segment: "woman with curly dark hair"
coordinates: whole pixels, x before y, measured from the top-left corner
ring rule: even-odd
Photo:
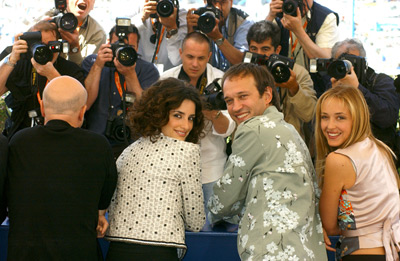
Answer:
[[[133,132],[141,136],[138,140],[125,149],[117,161],[117,166],[119,174],[117,187],[109,209],[109,216],[110,226],[105,238],[111,241],[107,260],[177,260],[182,258],[186,249],[185,242],[185,229],[198,232],[204,224],[205,220],[202,189],[200,178],[200,149],[197,143],[204,127],[201,102],[199,92],[182,81],[173,78],[169,78],[157,82],[143,93],[141,98],[135,102],[130,114]]]

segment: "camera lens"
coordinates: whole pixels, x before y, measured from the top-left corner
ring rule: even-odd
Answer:
[[[341,79],[345,77],[348,73],[350,73],[352,65],[350,61],[346,60],[337,60],[333,62],[328,66],[328,75],[336,79]]]
[[[115,127],[113,130],[113,133],[115,140],[122,142],[125,140],[125,134],[126,136],[129,141],[130,137],[130,130],[128,126],[125,126],[125,129],[124,127],[122,123],[122,122],[116,126]]]
[[[283,83],[288,81],[291,75],[289,67],[285,64],[279,61],[277,62],[276,62],[271,66],[271,70],[270,71],[273,76],[276,83]]]
[[[53,54],[46,45],[42,44],[33,44],[31,48],[33,57],[36,62],[42,65],[44,65],[48,62],[52,60],[53,56]]]
[[[282,8],[283,12],[292,16],[297,16],[297,9],[298,5],[297,1],[289,0],[288,1],[284,1]]]
[[[209,11],[208,11],[199,17],[198,22],[198,28],[204,33],[210,33],[214,28],[216,24],[215,15],[213,12]]]
[[[69,32],[73,32],[77,27],[78,23],[77,19],[74,14],[70,13],[67,13],[60,17],[58,21],[57,26],[62,29]]]
[[[174,10],[174,6],[172,2],[169,0],[161,0],[163,1],[159,1],[157,5],[157,13],[162,17],[168,17],[172,14]]]
[[[127,66],[133,66],[135,63],[137,59],[137,54],[134,48],[130,46],[124,46],[117,49],[116,56],[118,60],[122,65]]]

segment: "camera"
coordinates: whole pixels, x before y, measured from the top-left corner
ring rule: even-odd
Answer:
[[[281,18],[283,17],[283,13],[296,17],[297,15],[297,9],[299,6],[300,12],[302,14],[303,6],[304,5],[302,0],[283,0],[282,10],[283,12],[277,14],[277,16]]]
[[[57,25],[57,27],[69,32],[72,32],[76,29],[78,25],[78,21],[74,14],[72,13],[66,12],[67,6],[67,1],[65,0],[55,0],[55,6],[57,10],[58,14],[50,21],[53,22]]]
[[[209,110],[225,110],[227,109],[223,94],[222,89],[219,83],[217,82],[221,79],[220,78],[216,78],[212,83],[205,87],[204,92],[202,96],[203,100],[205,103],[205,108]]]
[[[131,33],[131,20],[128,18],[116,18],[116,28],[115,33],[119,40],[111,44],[111,47],[113,55],[113,60],[105,63],[105,66],[114,67],[113,61],[115,56],[121,64],[125,66],[132,66],[136,63],[137,59],[137,53],[135,49],[130,45],[125,43],[126,39],[128,42],[128,34]]]
[[[29,51],[25,57],[27,60],[33,57],[36,62],[42,65],[46,64],[47,62],[52,61],[53,57],[53,53],[59,52],[62,53],[68,53],[69,49],[69,45],[67,41],[51,41],[46,45],[42,43],[42,35],[40,31],[34,32],[25,32],[18,38],[27,42]]]
[[[351,73],[351,67],[353,66],[359,82],[362,84],[364,84],[366,80],[366,73],[368,66],[365,58],[363,57],[344,53],[337,59],[332,59],[334,58],[326,59],[321,58],[315,59],[310,59],[310,73],[322,72],[327,71],[328,75],[338,80],[344,78],[346,75]]]
[[[196,30],[199,30],[206,34],[211,32],[214,28],[216,24],[216,19],[220,19],[222,15],[221,11],[212,4],[208,4],[204,7],[201,7],[192,13],[196,14],[200,16],[197,23],[197,27],[193,28]]]
[[[273,76],[276,83],[283,83],[289,80],[291,74],[290,69],[293,69],[294,64],[293,60],[287,57],[276,54],[269,55],[269,59],[266,55],[261,55],[256,53],[246,52],[244,57],[243,62],[256,64],[261,65],[265,65]]]
[[[157,8],[156,6],[157,14],[156,14],[153,14],[149,16],[152,18],[157,18],[157,16],[158,13],[159,16],[164,17],[168,17],[173,14],[174,10],[174,7],[178,5],[172,0],[156,0],[157,2]]]
[[[111,114],[107,120],[107,121],[105,133],[106,137],[120,142],[124,142],[126,137],[127,140],[129,140],[131,136],[130,128],[125,124],[126,114],[122,109],[118,110],[115,116]],[[125,95],[122,102],[126,104],[121,107],[126,107],[126,108],[130,107],[133,103],[135,99],[135,96],[131,93],[125,93]]]

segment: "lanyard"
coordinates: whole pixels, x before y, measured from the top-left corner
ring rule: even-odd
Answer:
[[[40,96],[40,92],[37,78],[37,73],[35,68],[32,68],[32,86],[35,86],[36,83],[37,89],[37,98],[40,105],[42,101],[42,100]],[[44,87],[47,86],[48,82],[48,78],[46,81],[46,83]]]
[[[159,50],[162,42],[163,40],[163,36],[165,31],[165,27],[163,25],[162,27],[161,33],[160,35],[158,39],[159,39],[158,42],[158,47],[157,45],[154,61],[154,63],[157,64]],[[154,28],[154,22],[152,19],[151,23],[152,21],[152,25]]]
[[[291,56],[294,57],[294,52],[298,43],[298,39],[296,38],[295,42],[293,44],[293,38],[292,33],[293,32],[289,31],[291,42],[292,47],[291,50]],[[307,26],[307,20],[306,20],[303,26],[304,31],[305,30]]]
[[[114,72],[115,78],[115,83],[121,98],[123,97],[123,92],[120,80],[120,77],[117,71]],[[126,92],[126,82],[124,82],[124,89]]]

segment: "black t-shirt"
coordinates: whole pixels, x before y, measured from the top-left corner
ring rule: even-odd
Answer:
[[[117,177],[111,148],[107,140],[102,136],[86,130],[71,127],[68,123],[58,120],[49,121],[45,126],[37,126],[19,131],[14,135],[9,144],[9,153],[7,198],[9,210],[10,225],[8,245],[8,259],[13,260],[97,260],[97,253],[96,229],[98,218],[98,210],[107,208],[115,189]]]
[[[40,108],[37,96],[37,92],[39,87],[40,98],[47,83],[47,78],[38,74],[33,74],[31,61],[26,59],[22,59],[18,61],[16,66],[7,79],[6,86],[11,93],[6,99],[7,106],[12,109],[11,119],[13,123],[13,127],[7,132],[7,136],[10,137],[18,130],[31,126],[31,119],[28,115],[28,111],[35,110],[38,116],[41,116],[40,112]],[[62,75],[70,76],[78,80],[84,85],[85,76],[84,75],[84,70],[78,66],[78,65],[59,56],[54,64],[55,69]],[[36,79],[33,79],[34,75],[36,75]]]
[[[3,222],[6,216],[6,212],[5,191],[5,183],[6,177],[7,157],[8,148],[7,145],[7,140],[4,136],[0,134],[0,224]]]

